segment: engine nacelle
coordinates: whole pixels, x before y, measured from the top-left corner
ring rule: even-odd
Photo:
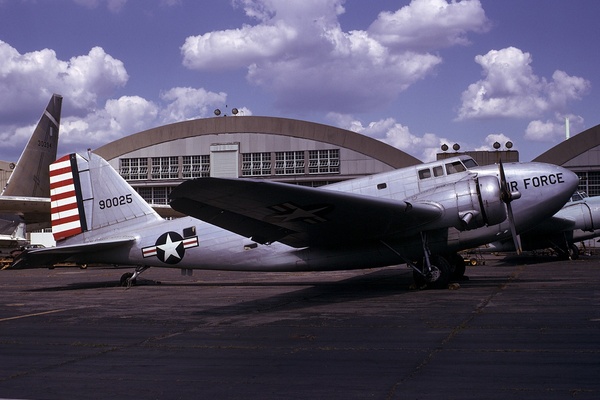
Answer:
[[[444,209],[444,215],[440,221],[436,221],[430,229],[451,225],[460,230],[467,230],[501,223],[507,219],[507,212],[506,205],[502,202],[500,186],[498,179],[492,176],[484,176],[477,178],[472,178],[437,187],[420,193],[412,197],[408,201],[417,202],[421,200],[426,203],[435,203]]]
[[[483,220],[486,225],[495,225],[507,220],[507,211],[506,206],[501,199],[501,190],[499,180],[492,176],[483,176],[476,179],[479,191],[478,195],[482,212],[484,215]]]

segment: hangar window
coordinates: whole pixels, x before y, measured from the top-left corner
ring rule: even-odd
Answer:
[[[151,175],[151,179],[175,179],[179,178],[179,161],[177,155],[172,157],[152,157],[151,161],[152,163]]]
[[[340,171],[339,167],[340,163],[339,149],[332,149],[328,150],[313,150],[309,151],[309,174],[334,173],[339,173]]]
[[[286,152],[276,152],[275,155],[276,162],[275,163],[275,175],[286,175],[305,174],[305,151],[288,151]]]
[[[148,158],[123,158],[119,160],[120,166],[119,172],[122,177],[126,180],[143,180],[148,179]]]
[[[196,155],[192,156],[182,156],[182,178],[191,178],[206,177],[210,176],[210,155]]]
[[[173,187],[140,187],[135,189],[144,200],[150,204],[154,204],[163,205],[168,204],[168,194],[172,191]]]
[[[242,176],[260,176],[271,175],[272,156],[270,152],[263,152],[259,153],[242,153]]]
[[[577,190],[585,191],[590,197],[595,196],[600,196],[600,171],[588,171],[586,172],[576,172],[580,179],[580,183]]]

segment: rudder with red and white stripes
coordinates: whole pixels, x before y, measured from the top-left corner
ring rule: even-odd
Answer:
[[[59,241],[86,231],[87,227],[80,186],[76,154],[70,154],[59,159],[50,165],[50,184],[51,212],[52,232],[55,240]]]

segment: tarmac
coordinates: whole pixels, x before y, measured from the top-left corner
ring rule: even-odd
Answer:
[[[312,273],[260,273],[195,271],[193,276],[182,276],[178,270],[152,268],[142,274],[134,287],[128,289],[117,286],[121,274],[130,270],[107,267],[0,271],[0,398],[30,399],[480,399],[600,399],[600,256],[583,256],[574,262],[545,257],[506,258],[486,256],[486,264],[466,267],[469,278],[449,290],[411,290],[412,273],[405,265],[371,270]]]

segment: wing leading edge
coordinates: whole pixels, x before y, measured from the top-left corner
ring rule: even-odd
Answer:
[[[416,204],[348,193],[266,181],[242,179],[200,178],[182,183],[170,195],[170,204],[175,210],[252,239],[259,243],[270,243],[276,241],[295,247],[328,246],[378,240],[390,235],[408,235],[416,233],[419,227],[440,217],[443,213],[442,209],[432,204]]]

